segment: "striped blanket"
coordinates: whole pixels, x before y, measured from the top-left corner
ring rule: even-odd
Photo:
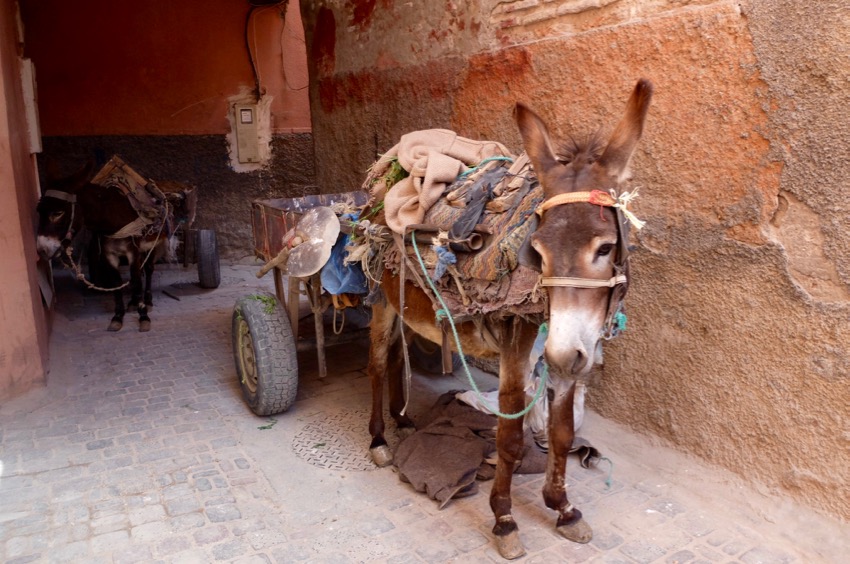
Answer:
[[[426,274],[435,284],[455,319],[501,311],[510,314],[534,315],[544,311],[545,294],[537,291],[539,273],[535,266],[519,259],[528,238],[537,226],[537,220],[534,210],[543,199],[542,190],[525,154],[515,158],[493,158],[461,173],[454,182],[445,187],[442,194],[424,213],[424,220],[413,229],[407,225],[405,241],[408,260],[405,269],[407,279],[419,283]],[[478,236],[482,246],[474,250],[458,250],[452,243],[451,235],[463,223]],[[387,178],[372,176],[364,187],[372,193],[371,207],[375,207],[394,189]],[[380,250],[384,266],[397,273],[401,270],[401,252],[395,244],[390,243]],[[488,178],[500,178],[494,186],[484,181]],[[480,214],[472,208],[476,205],[481,208]],[[418,276],[410,270],[416,268]]]

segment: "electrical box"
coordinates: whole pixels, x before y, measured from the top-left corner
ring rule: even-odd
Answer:
[[[256,163],[260,161],[259,148],[258,117],[257,104],[237,104],[234,106],[235,116],[236,135],[237,147],[237,155],[240,163]]]

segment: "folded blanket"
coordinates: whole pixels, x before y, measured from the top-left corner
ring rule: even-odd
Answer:
[[[374,178],[382,175],[387,169],[391,160],[395,158],[410,175],[395,184],[385,195],[384,202],[387,225],[395,232],[403,234],[406,225],[422,223],[425,213],[442,195],[447,185],[452,183],[467,167],[475,166],[487,158],[512,155],[505,146],[497,142],[472,140],[459,136],[453,131],[442,129],[413,131],[402,136],[399,142],[376,162],[370,175]]]

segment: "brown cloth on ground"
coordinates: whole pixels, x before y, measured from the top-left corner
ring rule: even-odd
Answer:
[[[492,469],[482,469],[482,465],[487,466],[487,458],[495,458],[495,429],[497,422],[496,416],[479,411],[455,398],[456,391],[450,391],[440,396],[431,409],[424,417],[419,429],[399,444],[394,456],[394,463],[399,471],[400,480],[410,483],[416,491],[422,492],[439,502],[440,510],[454,497],[460,497],[474,493],[476,476],[492,478]],[[534,443],[529,429],[524,435],[525,443],[522,462],[514,472],[524,474],[545,472],[547,454]],[[584,440],[576,438],[570,452],[579,452],[584,467],[601,454]]]

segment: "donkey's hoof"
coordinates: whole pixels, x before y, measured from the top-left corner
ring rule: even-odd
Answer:
[[[414,434],[416,430],[414,426],[401,426],[397,428],[396,434],[400,440],[403,440]]]
[[[559,534],[571,541],[584,544],[589,542],[592,540],[593,534],[592,530],[585,520],[579,516],[579,518],[566,524],[559,524],[556,528]]]
[[[139,324],[139,332],[146,332],[150,331],[151,327],[151,321],[149,320],[141,320]]]
[[[114,332],[120,331],[123,325],[124,324],[120,321],[116,320],[112,320],[109,325],[107,329],[107,331]]]
[[[496,540],[497,548],[500,555],[507,560],[512,560],[524,556],[526,551],[520,539],[518,530],[514,530],[502,535],[497,535]]]
[[[389,465],[393,462],[393,455],[388,445],[382,445],[371,448],[370,451],[373,461],[378,467],[385,467]]]

